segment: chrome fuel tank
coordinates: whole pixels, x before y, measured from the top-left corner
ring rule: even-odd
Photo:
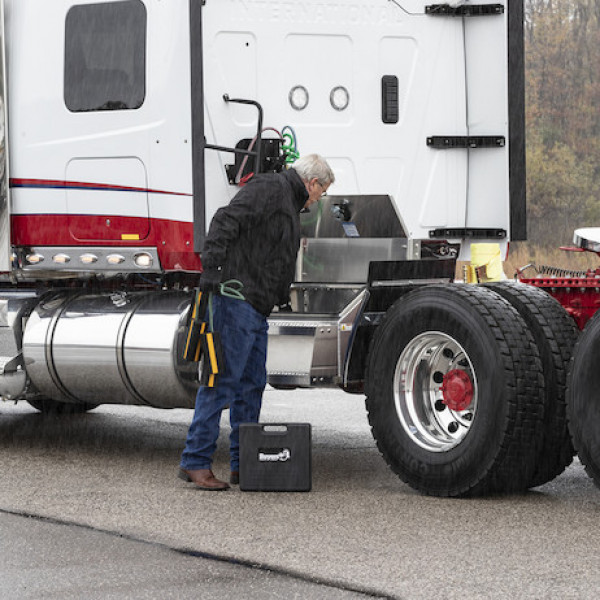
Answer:
[[[189,293],[165,291],[146,293],[81,293],[63,292],[53,293],[43,298],[29,318],[23,336],[23,354],[26,370],[32,382],[39,392],[53,399],[69,402],[137,404],[166,408],[193,408],[197,386],[197,364],[183,361],[181,357],[185,323],[191,297]]]

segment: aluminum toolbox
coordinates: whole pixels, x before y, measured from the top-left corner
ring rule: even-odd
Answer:
[[[252,424],[240,424],[240,490],[245,491],[310,491],[312,482],[311,461],[311,425],[307,423],[274,424]]]

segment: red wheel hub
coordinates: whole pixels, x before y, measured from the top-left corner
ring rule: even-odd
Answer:
[[[464,411],[469,407],[473,399],[474,390],[472,382],[467,372],[457,369],[445,373],[441,389],[443,396],[443,403],[449,408],[454,411]]]

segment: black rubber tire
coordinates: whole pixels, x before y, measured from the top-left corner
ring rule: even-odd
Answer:
[[[526,489],[532,478],[539,452],[543,414],[543,397],[544,385],[538,349],[523,319],[509,303],[490,289],[471,285],[442,284],[423,287],[408,294],[389,309],[374,335],[369,353],[366,378],[367,409],[373,435],[384,458],[391,468],[403,481],[423,493],[438,496],[471,496],[495,493],[513,493]],[[477,384],[477,408],[467,432],[459,443],[443,451],[431,451],[417,443],[402,424],[395,403],[394,376],[403,350],[431,332],[435,335],[448,336],[459,343],[472,365]],[[404,396],[398,392],[399,406],[403,406]]]
[[[45,415],[58,416],[80,414],[90,411],[97,407],[99,405],[88,403],[71,403],[61,402],[47,398],[39,397],[27,399],[27,401],[31,406]]]
[[[600,370],[598,366],[598,359],[600,355],[600,310],[588,322],[584,328],[574,349],[567,381],[567,412],[569,428],[575,449],[586,471],[600,489]]]
[[[545,382],[544,424],[540,452],[530,487],[542,485],[560,475],[572,461],[575,453],[567,425],[566,402],[566,383],[569,364],[579,332],[575,322],[559,302],[542,289],[517,282],[506,281],[487,285],[513,305],[526,322],[533,336],[539,350]]]

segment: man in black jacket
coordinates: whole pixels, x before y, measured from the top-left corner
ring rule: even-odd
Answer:
[[[290,169],[278,174],[265,174],[256,176],[236,194],[229,205],[218,210],[213,217],[202,253],[203,271],[200,280],[200,290],[213,293],[213,328],[221,334],[225,366],[216,387],[201,387],[197,395],[194,415],[181,461],[179,476],[204,490],[222,490],[230,488],[227,483],[216,478],[211,469],[213,455],[216,448],[222,409],[229,404],[231,429],[230,442],[231,483],[239,483],[239,424],[258,421],[266,379],[267,317],[275,306],[289,302],[289,289],[294,277],[296,259],[300,241],[300,211],[316,203],[336,179],[326,160],[314,153],[298,160]],[[222,283],[235,279],[242,283],[243,301],[220,293]]]

